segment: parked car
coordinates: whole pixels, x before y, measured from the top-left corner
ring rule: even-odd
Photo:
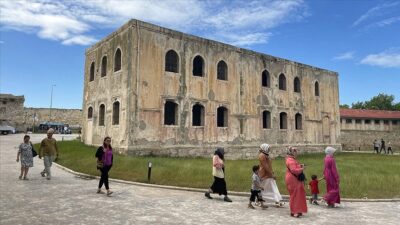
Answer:
[[[14,134],[16,133],[16,129],[14,127],[7,125],[0,125],[0,133],[4,135],[10,134]]]

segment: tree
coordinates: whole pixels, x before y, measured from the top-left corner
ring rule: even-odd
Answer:
[[[338,106],[341,108],[348,109],[351,107],[347,104],[345,104]]]
[[[388,95],[381,93],[378,95],[373,97],[368,101],[363,102],[359,101],[352,104],[351,108],[354,109],[366,109],[385,110],[393,110],[400,111],[400,102],[396,103],[393,102],[395,98],[394,99],[394,95]]]

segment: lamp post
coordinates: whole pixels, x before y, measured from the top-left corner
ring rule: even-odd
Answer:
[[[49,122],[51,122],[51,117],[52,103],[53,89],[54,86],[56,86],[54,83],[51,87],[51,96],[50,109],[49,118]]]

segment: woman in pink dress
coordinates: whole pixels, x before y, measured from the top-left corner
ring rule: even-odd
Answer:
[[[299,164],[296,159],[297,155],[297,149],[293,147],[289,147],[287,151],[286,164],[287,169],[285,178],[286,186],[290,196],[290,215],[298,218],[302,216],[303,214],[307,212],[306,194],[304,188],[304,183],[296,178],[303,172],[303,165]]]
[[[333,155],[336,150],[332,147],[327,147],[325,150],[326,156],[324,160],[324,177],[326,181],[327,192],[325,196],[324,195],[324,199],[328,205],[328,207],[332,208],[336,205],[334,204],[336,203],[340,204],[339,185],[339,175],[336,168],[336,164]]]

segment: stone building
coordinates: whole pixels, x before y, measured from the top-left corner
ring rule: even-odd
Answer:
[[[216,146],[226,146],[227,157],[233,158],[255,157],[259,144],[265,142],[272,144],[274,154],[280,154],[288,145],[295,145],[307,151],[321,151],[324,146],[331,145],[341,148],[338,142],[340,132],[338,92],[338,73],[206,39],[186,34],[136,20],[131,20],[116,31],[86,50],[83,103],[83,140],[86,144],[99,145],[105,136],[112,136],[113,146],[126,153],[136,155],[207,156],[212,154]]]
[[[82,109],[65,109],[51,108],[51,119],[50,116],[50,108],[40,108],[24,107],[24,103],[25,99],[24,96],[15,96],[11,94],[0,94],[0,121],[2,124],[9,125],[15,127],[19,131],[25,131],[33,126],[38,126],[42,122],[51,121],[64,123],[76,128],[77,127],[81,127],[82,119]]]
[[[400,146],[400,111],[369,110],[355,109],[340,109],[341,135],[341,142],[344,150],[373,150],[373,143],[375,139],[378,140],[384,139],[386,143],[390,141],[393,148],[399,150]]]
[[[0,94],[0,123],[3,125],[9,125],[14,127],[18,130],[23,129],[24,127],[24,120],[23,116],[24,108],[24,103],[25,99],[23,95],[21,96],[17,96],[10,94]]]

